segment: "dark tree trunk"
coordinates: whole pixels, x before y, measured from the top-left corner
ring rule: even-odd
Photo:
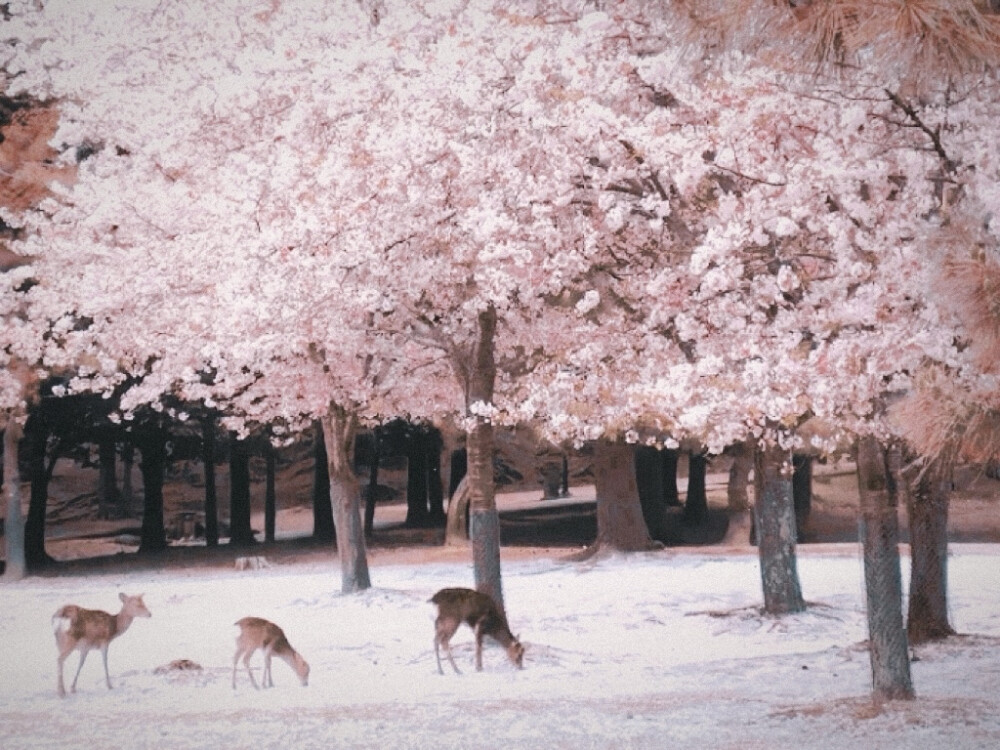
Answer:
[[[315,430],[314,449],[313,513],[314,518],[313,537],[316,541],[326,542],[335,540],[335,529],[331,499],[329,465],[324,436],[324,429],[321,425]]]
[[[858,441],[857,462],[860,503],[860,533],[863,549],[869,636],[869,647],[873,681],[873,699],[878,703],[888,700],[914,698],[908,651],[907,635],[903,624],[901,571],[898,545],[899,535],[896,503],[890,488],[890,475],[885,450],[875,437],[865,436]]]
[[[378,493],[378,472],[381,455],[380,446],[380,432],[376,429],[372,434],[372,440],[371,455],[369,467],[369,481],[365,493],[364,528],[364,534],[367,540],[371,538],[374,526],[374,518]]]
[[[370,588],[371,584],[360,507],[360,486],[354,471],[352,454],[354,450],[356,423],[354,415],[335,404],[331,404],[329,413],[321,420],[328,459],[328,471],[330,490],[330,500],[333,511],[342,580],[341,589],[343,593],[352,593]]]
[[[206,544],[209,548],[218,546],[219,540],[218,507],[218,499],[215,470],[216,462],[216,425],[214,416],[207,416],[202,423],[202,457],[205,481],[205,496],[204,500],[205,514],[205,528]]]
[[[635,475],[642,512],[649,534],[654,540],[665,541],[667,537],[667,506],[665,501],[663,467],[663,460],[658,449],[648,446],[640,446],[635,449]]]
[[[732,445],[729,450],[732,456],[732,463],[729,471],[727,489],[727,505],[729,513],[741,513],[750,510],[749,491],[749,474],[753,468],[755,448],[753,442],[747,441]]]
[[[406,527],[421,528],[429,526],[428,496],[427,457],[426,432],[423,427],[410,425],[406,442],[407,466],[407,515],[405,521]]]
[[[135,504],[135,496],[133,484],[134,454],[134,447],[130,439],[126,438],[123,443],[121,452],[122,468],[122,479],[121,500],[126,516],[130,517],[134,515],[136,511]]]
[[[443,482],[441,472],[441,464],[443,448],[443,441],[440,431],[435,427],[429,427],[426,444],[427,451],[426,460],[427,493],[429,510],[429,517],[431,524],[437,527],[444,525],[446,520],[444,501]]]
[[[140,468],[143,480],[143,492],[144,498],[139,553],[147,553],[161,551],[167,547],[164,519],[163,489],[166,460],[166,434],[158,428],[145,428],[139,446],[141,455]]]
[[[121,518],[125,515],[122,511],[117,485],[117,447],[115,438],[113,434],[102,434],[98,442],[98,455],[99,465],[97,489],[99,513],[102,518]]]
[[[264,446],[266,472],[265,477],[265,542],[275,542],[276,530],[276,489],[275,485],[276,479],[276,452],[274,446],[268,441]]]
[[[723,545],[744,546],[752,543],[753,529],[752,516],[749,492],[749,474],[753,468],[756,445],[753,441],[745,441],[731,446],[729,450],[732,457],[727,486],[727,529]]]
[[[251,507],[249,447],[247,441],[238,439],[232,434],[230,444],[230,546],[247,546],[255,543],[251,522]]]
[[[470,532],[473,552],[473,568],[476,589],[490,596],[497,604],[501,611],[505,612],[501,575],[499,519],[495,495],[494,457],[495,441],[492,423],[480,417],[476,417],[473,426],[468,430],[466,443],[468,463]],[[465,372],[465,396],[467,410],[474,403],[492,404],[496,377],[495,344],[497,321],[496,310],[491,307],[479,313],[477,324],[477,339],[471,361],[456,363],[458,369]]]
[[[596,442],[594,449],[594,467],[597,502],[597,538],[587,554],[592,554],[608,550],[628,552],[656,549],[661,546],[651,539],[642,511],[635,474],[635,446],[621,442],[602,440]]]
[[[689,452],[689,463],[687,492],[682,515],[684,523],[688,525],[696,525],[706,522],[708,515],[706,478],[708,461],[704,453]]]
[[[667,506],[680,506],[681,504],[677,478],[679,458],[679,449],[664,449],[661,453],[663,465],[662,469],[664,501]]]
[[[803,454],[793,454],[793,475],[792,479],[793,491],[793,501],[797,526],[798,542],[805,541],[809,535],[809,520],[811,511],[812,493],[813,457]]]
[[[449,498],[453,497],[460,483],[466,476],[468,469],[467,450],[463,448],[452,451],[450,459],[449,485],[448,494]]]
[[[23,429],[9,416],[3,434],[3,487],[6,509],[4,532],[5,562],[3,577],[5,581],[14,581],[23,579],[27,573],[27,563],[25,551],[25,522],[22,509],[20,472],[19,467],[19,446]]]
[[[907,636],[912,645],[945,638],[955,633],[948,619],[947,594],[948,514],[951,485],[951,462],[946,458],[938,458],[930,462],[917,478],[912,492],[907,494],[911,555],[911,571],[907,625]]]
[[[447,517],[445,539],[445,545],[465,546],[470,542],[469,527],[469,487],[468,476],[464,475],[450,499]]]
[[[769,446],[759,448],[755,455],[755,497],[754,514],[763,590],[765,612],[776,615],[804,611],[805,605],[797,572],[795,520],[790,477],[785,473],[785,464],[789,456],[777,447]]]
[[[25,547],[26,563],[29,570],[39,570],[55,561],[47,553],[45,547],[45,533],[47,509],[48,489],[56,457],[54,456],[47,467],[46,460],[46,448],[48,440],[48,427],[44,420],[35,416],[30,416],[26,425],[25,446],[28,452],[29,475],[31,483],[29,507],[25,529]]]
[[[570,492],[569,487],[569,462],[567,454],[563,452],[561,459],[562,470],[561,475],[561,488],[560,495],[563,497],[568,497]]]

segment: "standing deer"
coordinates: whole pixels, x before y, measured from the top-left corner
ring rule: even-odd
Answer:
[[[89,610],[72,604],[63,606],[53,615],[52,622],[58,649],[58,694],[65,697],[63,673],[63,664],[70,652],[77,649],[80,653],[79,664],[71,686],[71,692],[75,692],[78,678],[88,652],[93,649],[100,649],[102,655],[107,687],[112,688],[108,670],[108,648],[111,641],[126,631],[136,617],[152,617],[144,602],[141,595],[131,596],[119,593],[123,608],[115,616],[100,610]]]
[[[466,623],[474,630],[476,645],[476,671],[482,671],[482,644],[484,636],[489,635],[504,647],[510,660],[519,668],[523,668],[524,647],[511,632],[505,616],[491,597],[475,590],[464,588],[447,588],[439,591],[429,600],[438,606],[438,614],[435,623],[435,653],[439,673],[444,674],[440,660],[439,646],[444,648],[447,657],[456,673],[460,673],[453,658],[449,644],[450,640],[462,622]]]
[[[281,628],[267,620],[255,617],[244,617],[234,624],[241,629],[236,641],[237,649],[233,659],[232,687],[236,689],[236,678],[238,662],[242,658],[251,682],[256,689],[260,687],[254,677],[249,665],[250,658],[258,649],[262,649],[264,653],[263,687],[273,687],[273,680],[271,676],[271,657],[276,656],[284,660],[298,676],[303,686],[308,685],[309,666],[299,653],[293,649]]]

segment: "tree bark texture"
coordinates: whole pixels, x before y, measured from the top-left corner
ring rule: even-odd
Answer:
[[[274,446],[267,442],[264,447],[266,472],[265,477],[265,542],[275,542],[276,532],[276,457],[276,452]]]
[[[117,447],[115,438],[113,434],[105,434],[100,437],[98,445],[99,470],[98,475],[98,504],[101,517],[106,518],[121,518],[125,516],[122,507],[117,485]]]
[[[681,504],[677,480],[679,457],[679,450],[675,449],[664,449],[661,453],[661,457],[663,464],[662,470],[663,482],[664,502],[669,506],[680,506]]]
[[[321,424],[315,432],[314,447],[313,515],[314,519],[313,532],[313,538],[318,541],[333,541],[335,537],[335,530],[331,500],[329,468],[329,463],[325,443],[324,433],[325,429]]]
[[[907,494],[911,555],[911,570],[907,624],[907,636],[912,645],[945,638],[955,633],[948,619],[947,595],[948,515],[951,484],[951,463],[945,456],[931,461],[916,479],[912,491]]]
[[[144,499],[139,552],[144,553],[160,551],[166,549],[167,545],[164,521],[163,489],[166,458],[166,434],[159,429],[153,428],[144,431],[139,446],[141,455],[140,468],[143,480],[143,491]]]
[[[764,599],[765,613],[776,615],[804,611],[805,605],[797,571],[796,548],[796,532],[791,480],[786,470],[788,454],[775,446],[761,447],[755,454],[755,495],[754,516]]]
[[[354,471],[353,456],[356,427],[356,417],[340,406],[331,402],[329,412],[321,420],[327,457],[330,501],[341,568],[341,589],[343,593],[354,593],[371,587],[361,512],[360,484]]]
[[[233,434],[230,441],[230,546],[240,547],[252,545],[256,542],[251,524],[251,502],[249,445],[246,440],[239,439]]]
[[[406,447],[407,463],[407,514],[404,524],[409,527],[418,528],[428,527],[429,523],[427,461],[427,432],[419,425],[410,425],[407,431]]]
[[[14,581],[23,579],[27,573],[27,564],[25,552],[25,521],[22,507],[19,462],[19,445],[23,429],[10,416],[3,433],[3,487],[6,504],[6,511],[4,531],[5,556],[4,581]]]
[[[466,435],[469,493],[470,537],[472,542],[475,588],[489,595],[505,613],[501,576],[499,519],[495,495],[494,454],[495,445],[493,425],[480,415]],[[456,362],[457,369],[465,375],[465,392],[467,409],[474,403],[492,404],[496,377],[495,344],[497,317],[495,309],[490,307],[480,312],[477,322],[477,336],[471,359],[467,362]]]
[[[658,449],[651,446],[640,446],[635,449],[635,475],[642,511],[649,534],[654,540],[665,541],[667,537],[667,518],[664,491],[663,460]]]
[[[378,490],[378,474],[380,459],[380,435],[377,429],[372,434],[372,441],[371,458],[369,468],[369,480],[365,494],[364,522],[363,524],[365,537],[370,538],[373,532],[375,511],[377,502]]]
[[[749,476],[754,464],[755,445],[750,440],[732,445],[729,450],[732,457],[732,462],[729,471],[727,489],[727,508],[730,513],[741,513],[750,510],[749,487]]]
[[[794,454],[793,459],[793,475],[792,479],[793,491],[793,501],[796,519],[798,541],[802,542],[807,538],[809,529],[809,520],[811,511],[812,497],[813,457],[805,454]]]
[[[877,702],[896,699],[912,699],[915,695],[911,677],[906,630],[903,623],[901,571],[898,545],[899,535],[896,503],[890,488],[890,474],[885,450],[876,438],[868,436],[858,439],[857,464],[860,504],[860,535],[863,548],[870,654],[873,682],[873,699]]]
[[[445,524],[446,517],[444,506],[444,492],[441,468],[443,449],[443,441],[441,433],[436,427],[429,427],[426,444],[427,452],[426,464],[427,490],[430,520],[433,525],[439,527]]]
[[[206,544],[209,548],[218,546],[219,540],[218,507],[218,497],[215,472],[216,458],[216,425],[214,415],[204,418],[202,425],[202,458],[204,474],[205,488],[204,506],[205,510],[205,528]]]
[[[24,445],[28,452],[29,475],[31,483],[29,507],[24,533],[26,562],[29,570],[38,570],[53,562],[53,558],[47,554],[45,547],[45,534],[49,483],[54,469],[55,456],[47,466],[47,445],[49,433],[49,426],[43,418],[31,415],[25,427],[25,438]]]
[[[594,468],[597,503],[597,537],[591,551],[615,550],[624,552],[645,551],[660,547],[650,536],[642,510],[635,473],[635,445],[617,441],[599,440],[594,446]]]
[[[706,521],[708,516],[707,491],[706,480],[708,460],[705,454],[691,451],[689,456],[688,483],[682,518],[687,525],[697,525]]]
[[[469,481],[466,473],[460,481],[449,502],[445,535],[445,544],[451,546],[467,546],[470,540],[469,529]]]

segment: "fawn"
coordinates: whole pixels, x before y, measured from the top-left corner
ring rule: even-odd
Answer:
[[[143,601],[142,595],[132,596],[120,592],[119,597],[122,603],[122,610],[115,615],[99,610],[89,610],[72,604],[63,606],[53,615],[52,622],[58,649],[58,694],[65,697],[63,674],[63,663],[70,652],[77,649],[80,653],[79,664],[71,686],[71,691],[75,692],[78,678],[88,652],[93,649],[100,649],[102,655],[107,687],[112,688],[108,670],[108,648],[111,641],[126,631],[136,617],[152,617]]]
[[[519,668],[523,668],[524,647],[510,631],[506,618],[494,600],[486,594],[468,588],[447,588],[439,591],[429,600],[438,606],[438,614],[435,623],[435,653],[439,673],[444,674],[439,653],[439,646],[444,648],[447,657],[456,673],[460,673],[452,656],[449,641],[463,621],[474,629],[476,645],[476,670],[482,671],[482,644],[484,635],[488,635],[505,647],[509,659]]]
[[[292,648],[281,628],[267,620],[255,617],[244,617],[234,624],[240,628],[240,632],[236,639],[237,649],[233,659],[232,687],[236,689],[236,677],[238,662],[241,657],[255,689],[260,689],[249,666],[249,660],[253,653],[259,649],[264,651],[263,687],[273,687],[273,680],[271,676],[271,657],[277,656],[287,662],[299,678],[303,686],[308,685],[309,666],[299,653]]]

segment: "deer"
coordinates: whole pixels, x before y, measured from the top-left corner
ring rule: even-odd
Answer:
[[[114,615],[100,610],[90,610],[71,604],[61,607],[51,618],[58,650],[58,679],[57,688],[59,696],[66,697],[63,674],[63,664],[68,655],[75,650],[80,651],[79,664],[71,686],[71,692],[75,692],[79,674],[90,650],[99,649],[102,655],[107,687],[112,689],[108,668],[108,649],[110,642],[126,631],[137,617],[150,618],[151,613],[143,601],[142,595],[131,596],[120,592],[119,597],[122,603],[121,611]]]
[[[482,645],[484,636],[488,635],[505,648],[509,659],[519,669],[523,668],[524,647],[510,630],[506,617],[494,600],[486,594],[467,588],[446,588],[437,592],[429,601],[438,607],[435,629],[434,646],[439,674],[444,674],[441,662],[439,647],[443,647],[445,654],[456,674],[461,674],[453,658],[450,647],[450,639],[464,621],[474,630],[476,645],[475,662],[477,671],[482,671]]]
[[[309,665],[297,651],[293,649],[281,628],[266,619],[255,617],[244,617],[234,624],[241,629],[236,639],[237,648],[233,660],[232,688],[236,690],[236,679],[238,663],[241,658],[255,690],[260,688],[249,666],[250,657],[259,649],[264,651],[264,669],[262,680],[264,688],[273,687],[273,680],[271,674],[271,656],[276,656],[288,663],[298,677],[303,686],[308,686]]]

